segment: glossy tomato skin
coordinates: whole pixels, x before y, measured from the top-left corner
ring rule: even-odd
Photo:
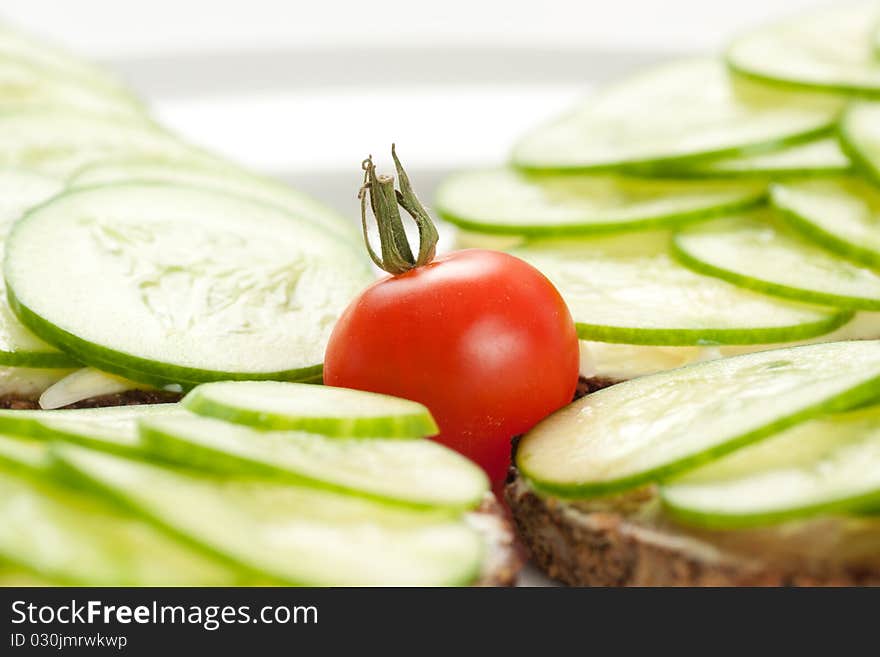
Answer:
[[[435,439],[473,459],[485,469],[494,483],[503,479],[509,462],[511,437],[524,432],[548,414],[571,402],[578,379],[579,360],[577,332],[567,307],[555,287],[536,268],[506,253],[478,249],[457,251],[404,274],[381,279],[365,290],[344,312],[330,338],[324,364],[325,384],[385,393],[418,401],[430,408],[442,432]]]

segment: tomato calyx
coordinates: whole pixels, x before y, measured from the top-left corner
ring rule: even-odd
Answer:
[[[377,266],[392,275],[398,275],[430,263],[434,258],[439,235],[430,216],[413,191],[409,179],[398,158],[394,143],[391,150],[399,182],[399,190],[395,189],[393,175],[377,174],[371,155],[363,161],[364,182],[358,194],[361,204],[361,214],[364,239],[370,257]],[[418,255],[414,256],[406,235],[399,208],[403,208],[416,224],[419,232],[419,244]],[[376,253],[369,241],[366,210],[368,197],[369,204],[376,221],[379,235],[381,256]]]

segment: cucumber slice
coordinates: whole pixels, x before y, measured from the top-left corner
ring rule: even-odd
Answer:
[[[239,569],[232,568],[165,535],[141,520],[129,517],[113,507],[87,494],[0,471],[0,558],[26,568],[40,576],[70,584],[95,586],[229,586],[250,583]]]
[[[627,489],[681,473],[810,418],[833,410],[844,410],[880,397],[880,341],[856,341],[810,345],[761,352],[698,364],[621,383],[586,396],[539,423],[521,440],[516,459],[519,468],[540,490],[566,497],[591,497]]]
[[[6,563],[0,562],[0,588],[17,587],[27,587],[34,588],[36,587],[63,586],[63,583],[58,581],[39,576],[16,564]]]
[[[588,379],[593,378],[613,382],[619,382],[691,364],[744,354],[812,343],[873,339],[880,339],[880,313],[862,311],[856,313],[850,321],[830,333],[803,341],[758,345],[663,346],[600,342],[580,341],[580,375]]]
[[[771,186],[771,200],[773,205],[782,212],[788,222],[799,231],[828,249],[855,262],[874,267],[880,266],[880,189],[855,177],[782,182]]]
[[[840,109],[840,103],[834,98],[810,98],[782,92],[746,81],[733,82],[722,64],[711,59],[692,59],[665,65],[638,75],[599,92],[569,114],[532,132],[516,145],[513,156],[515,165],[525,169],[570,171],[689,161],[711,156],[716,157],[772,149],[820,136],[832,129]]]
[[[67,177],[88,164],[116,157],[149,157],[173,160],[193,161],[199,164],[219,166],[217,159],[197,149],[183,144],[165,132],[144,123],[119,120],[67,111],[46,109],[33,111],[0,113],[0,167],[20,168],[58,177]]]
[[[61,48],[27,36],[6,26],[0,26],[0,56],[26,61],[37,67],[47,75],[94,87],[102,91],[126,98],[132,98],[130,93],[118,79],[103,68],[87,62]]]
[[[468,230],[489,233],[536,235],[573,234],[633,229],[676,224],[754,206],[764,200],[765,188],[762,184],[711,182],[699,183],[671,181],[632,180],[608,176],[545,176],[529,175],[506,169],[467,172],[453,176],[440,187],[436,201],[437,211],[445,219]]]
[[[266,430],[298,430],[331,436],[355,437],[416,438],[435,435],[440,431],[428,409],[419,403],[386,395],[356,390],[304,384],[265,381],[251,382],[219,382],[200,385],[187,395],[181,403],[192,412]]]
[[[806,90],[865,95],[880,95],[880,66],[872,51],[872,28],[876,25],[880,11],[875,3],[862,2],[838,7],[822,9],[748,33],[734,41],[726,53],[727,64],[737,73],[775,85]]]
[[[735,179],[742,178],[773,179],[809,176],[847,174],[852,168],[853,164],[844,152],[836,139],[826,138],[795,145],[765,153],[720,158],[688,165],[670,165],[650,168],[634,172],[644,175],[679,178],[711,178]]]
[[[880,129],[877,124],[880,120],[880,102],[858,102],[850,105],[841,120],[839,127],[839,137],[842,144],[859,169],[870,177],[876,184],[880,184]]]
[[[132,119],[140,118],[146,120],[143,107],[131,98],[119,94],[103,92],[91,86],[73,83],[66,79],[47,75],[38,68],[25,62],[6,57],[0,57],[0,110],[5,111],[11,110],[40,109],[48,107],[69,108],[76,111],[92,114],[126,117]]]
[[[666,233],[636,233],[588,240],[559,242],[535,242],[512,253],[537,267],[553,282],[568,304],[581,338],[595,341],[658,345],[759,344],[798,340],[826,333],[848,321],[850,314],[782,301],[739,288],[724,281],[698,274],[677,263],[667,252],[669,237]]]
[[[195,165],[191,163],[179,163],[150,160],[122,160],[95,164],[78,171],[69,182],[73,186],[90,186],[129,181],[177,183],[188,186],[203,187],[250,198],[281,207],[296,216],[315,221],[338,237],[357,243],[362,248],[362,234],[358,226],[310,197],[278,181],[268,178],[253,175],[246,171]]]
[[[5,274],[12,304],[20,319],[38,335],[93,367],[144,383],[190,385],[205,381],[231,379],[271,379],[310,380],[320,376],[324,348],[335,320],[353,297],[373,279],[366,261],[351,245],[338,240],[313,223],[292,216],[276,207],[207,190],[154,183],[122,183],[114,185],[69,191],[31,213],[14,228],[8,240]]]
[[[47,443],[32,438],[16,436],[7,436],[0,433],[0,477],[9,472],[19,475],[35,475],[40,476],[44,474],[49,466],[49,459]]]
[[[479,571],[484,541],[462,521],[425,511],[414,511],[305,487],[244,479],[218,480],[67,446],[54,452],[65,472],[111,495],[159,525],[200,546],[253,570],[289,584],[347,586],[400,585],[454,585],[470,583]]]
[[[0,365],[18,366],[36,368],[70,368],[79,365],[76,360],[54,348],[37,337],[21,323],[11,310],[7,301],[4,281],[0,277]],[[63,183],[57,179],[29,172],[12,170],[0,170],[0,258],[2,258],[6,236],[12,223],[27,209],[42,202],[58,193],[63,187]]]
[[[44,442],[58,441],[85,446],[97,450],[126,455],[143,455],[145,451],[139,436],[138,421],[156,418],[188,416],[188,412],[177,404],[157,404],[87,409],[76,409],[52,411],[20,410],[0,410],[0,433],[37,439]]]
[[[414,440],[335,438],[298,432],[265,432],[208,418],[192,416],[154,416],[140,421],[140,432],[146,451],[163,459],[189,466],[241,475],[268,476],[374,499],[417,507],[464,509],[477,507],[490,487],[483,471],[460,455],[432,441]]]
[[[808,241],[775,220],[775,216],[767,211],[749,214],[718,219],[680,230],[674,237],[673,250],[677,259],[697,272],[723,279],[739,286],[794,300],[852,309],[880,310],[880,274],[840,258]]]
[[[661,489],[662,500],[669,513],[687,523],[720,528],[773,524],[817,514],[856,512],[866,509],[880,509],[880,412],[875,408],[810,421],[789,429],[778,435],[687,473],[663,485]]]

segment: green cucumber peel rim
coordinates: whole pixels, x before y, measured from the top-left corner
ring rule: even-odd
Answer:
[[[755,206],[766,200],[766,190],[762,184],[714,182],[660,181],[621,178],[614,176],[574,176],[532,175],[508,169],[462,172],[447,179],[436,192],[436,207],[438,214],[451,223],[470,231],[488,234],[506,234],[544,237],[601,233],[677,225]]]
[[[665,512],[682,522],[708,528],[723,529],[777,524],[823,514],[845,515],[880,509],[880,416],[876,407],[812,420],[788,429],[755,445],[744,448],[725,457],[665,482],[659,489]]]
[[[880,397],[880,341],[852,341],[793,347],[737,356],[689,366],[624,382],[586,396],[542,421],[521,440],[515,460],[521,472],[541,493],[567,498],[587,498],[610,494],[657,482],[697,467],[821,414],[847,410]],[[840,374],[845,365],[853,374]]]
[[[7,242],[6,271],[10,305],[30,330],[88,365],[141,382],[162,386],[173,382],[185,388],[210,380],[314,380],[321,376],[324,345],[336,316],[373,277],[365,258],[348,243],[338,240],[319,226],[261,202],[202,189],[157,183],[121,183],[68,191],[33,209],[15,226]],[[67,283],[65,295],[46,285],[61,270]],[[113,315],[95,323],[94,312]],[[84,253],[89,254],[90,267],[80,267]]]
[[[705,180],[764,180],[847,174],[853,169],[853,163],[836,139],[832,136],[768,152],[715,159],[690,165],[673,165],[632,169],[626,172],[632,175],[659,178]]]
[[[401,505],[418,509],[444,509],[459,511],[477,507],[489,489],[488,481],[482,470],[462,456],[432,441],[416,440],[337,438],[292,431],[264,431],[195,415],[146,417],[139,422],[141,440],[145,454],[185,466],[237,476],[259,476],[361,497],[383,503]]]
[[[357,390],[307,384],[270,381],[220,382],[203,384],[190,391],[181,402],[183,406],[194,413],[264,430],[295,430],[331,436],[393,438],[409,439],[435,435],[440,431],[429,410],[420,403],[391,396]]]
[[[880,275],[834,255],[779,224],[771,214],[764,212],[717,219],[678,231],[673,237],[672,252],[679,262],[699,273],[725,280],[735,285],[771,295],[798,301],[854,310],[880,310]]]
[[[873,97],[880,96],[880,67],[872,51],[872,28],[880,11],[874,3],[862,2],[838,7],[827,7],[766,26],[745,34],[733,41],[725,53],[726,64],[738,75],[774,87],[785,89]]]
[[[576,241],[534,241],[509,251],[539,269],[552,281],[568,304],[580,338],[593,341],[665,346],[767,344],[796,341],[829,333],[852,319],[852,311],[803,305],[742,289],[725,281],[696,273],[675,261],[668,253],[669,233],[659,232],[631,234]]]
[[[723,64],[711,59],[690,59],[661,66],[600,90],[568,114],[535,130],[522,139],[514,149],[513,164],[522,170],[564,173],[620,169],[624,167],[692,163],[708,159],[767,151],[825,136],[835,124],[841,105],[834,97],[817,98],[783,92],[744,80],[731,80]]]
[[[480,536],[463,522],[429,511],[415,511],[309,488],[243,478],[218,479],[95,452],[82,448],[66,446],[53,449],[54,464],[60,475],[103,493],[184,543],[255,575],[292,585],[335,586],[366,585],[469,585],[478,575],[485,547]]]
[[[880,231],[876,230],[876,217],[880,216],[880,191],[869,183],[855,177],[825,178],[771,184],[770,190],[771,203],[794,229],[829,250],[847,259],[874,268],[880,267]]]
[[[161,372],[155,372],[155,361],[143,359],[92,344],[84,344],[74,335],[43,322],[41,318],[19,303],[13,294],[8,292],[11,306],[16,314],[36,335],[62,349],[79,363],[86,363],[96,368],[136,381],[161,387],[171,384],[179,384],[185,392],[206,381],[247,380],[251,378],[236,373],[163,366]],[[289,371],[279,371],[261,374],[260,378],[308,383],[322,381],[323,364]]]
[[[854,163],[856,169],[867,176],[876,184],[880,185],[880,131],[875,127],[880,119],[880,102],[868,102],[864,101],[850,104],[844,113],[838,126],[838,138],[843,150]]]

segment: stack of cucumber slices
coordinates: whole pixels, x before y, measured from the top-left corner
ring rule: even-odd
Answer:
[[[795,343],[880,338],[880,68],[875,27],[880,23],[880,5],[873,1],[802,15],[735,39],[721,58],[697,58],[667,63],[599,89],[566,114],[536,128],[516,143],[508,167],[459,173],[441,185],[436,198],[437,212],[460,229],[461,245],[508,248],[543,271],[566,298],[582,339],[582,376],[601,385],[704,360]]]
[[[138,400],[165,400],[206,381],[232,379],[320,380],[324,346],[336,319],[350,299],[374,278],[359,243],[358,227],[316,201],[279,182],[255,175],[179,139],[154,122],[145,106],[115,77],[70,55],[4,28],[0,30],[0,238],[5,261],[0,303],[0,406],[56,408],[100,398],[119,404],[137,390]]]
[[[521,440],[516,465],[534,488],[544,494],[570,499],[584,499],[618,495],[645,486],[658,486],[664,512],[683,523],[714,530],[771,525],[830,513],[870,517],[880,510],[880,392],[880,341],[866,340],[800,346],[754,353],[698,364],[625,382],[590,394],[540,423]],[[880,539],[880,523],[875,518],[873,532]]]
[[[45,582],[99,585],[224,585],[249,584],[366,585],[454,585],[475,583],[483,574],[494,541],[478,511],[489,488],[483,470],[456,453],[424,437],[437,431],[428,410],[419,404],[382,395],[296,383],[247,381],[211,383],[196,387],[180,404],[49,411],[0,411],[0,560],[7,575],[36,577]]]

